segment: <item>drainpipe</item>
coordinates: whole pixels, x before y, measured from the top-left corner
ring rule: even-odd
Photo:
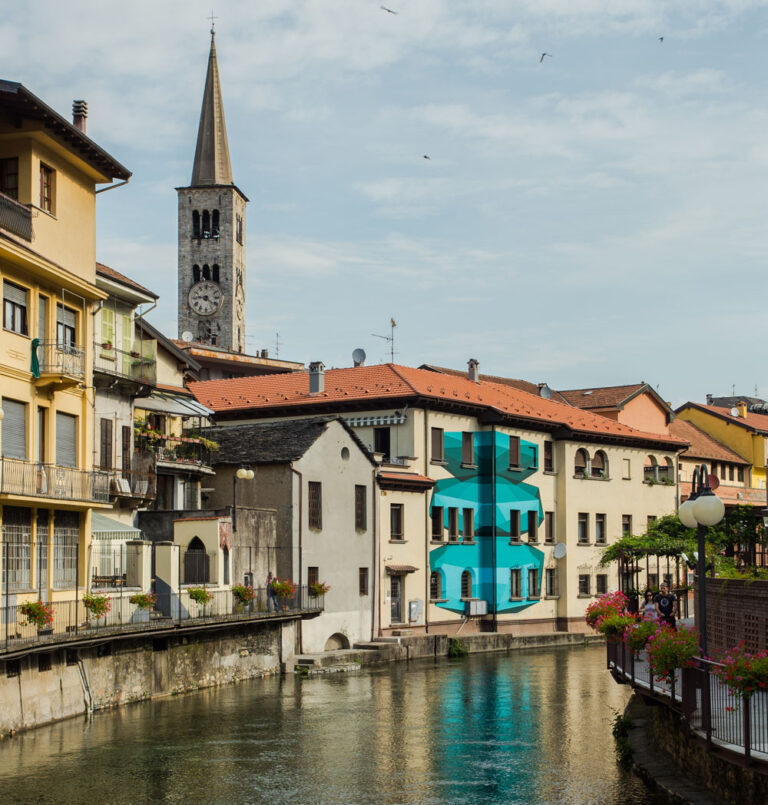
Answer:
[[[424,504],[425,514],[424,518],[425,536],[424,542],[425,548],[425,604],[424,608],[425,616],[425,633],[429,633],[430,580],[431,573],[429,560],[430,550],[431,528],[431,521],[429,515],[429,489],[425,493]],[[424,476],[429,478],[428,465],[429,467],[428,450],[429,443],[428,412],[427,407],[423,406],[424,420]]]
[[[495,437],[496,432],[494,424],[491,429],[492,438],[491,449],[491,509],[492,507],[491,515],[492,521],[491,528],[492,550],[492,605],[493,609],[492,620],[492,628],[494,632],[498,632],[497,605],[497,572],[496,568],[497,562],[496,527],[496,470]]]
[[[371,582],[372,582],[371,605],[372,614],[371,633],[371,642],[373,642],[376,628],[377,595],[378,587],[376,580],[378,573],[377,555],[378,551],[377,537],[379,532],[376,526],[376,475],[378,467],[374,466],[372,470],[372,524],[373,532]],[[380,609],[379,612],[379,636],[381,633],[381,628]]]
[[[291,472],[295,474],[298,478],[299,486],[299,491],[298,534],[298,580],[299,594],[301,597],[302,579],[302,559],[303,537],[303,475],[290,464]],[[299,654],[303,654],[303,630],[302,628],[303,622],[300,618],[298,625],[299,633]]]

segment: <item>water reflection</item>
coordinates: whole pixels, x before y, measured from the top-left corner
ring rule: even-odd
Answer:
[[[304,680],[291,678],[261,680],[97,714],[91,723],[73,719],[0,743],[0,799],[5,803],[228,803],[604,803],[610,805],[653,802],[640,782],[617,773],[610,730],[613,711],[623,709],[628,691],[614,684],[605,670],[603,649],[595,647],[477,656],[454,662],[402,664],[372,672]]]

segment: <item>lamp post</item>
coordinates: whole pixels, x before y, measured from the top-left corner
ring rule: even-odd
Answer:
[[[710,490],[708,471],[706,465],[702,464],[694,469],[691,494],[685,502],[681,504],[678,514],[683,526],[697,529],[698,556],[697,561],[697,572],[699,583],[699,598],[696,613],[696,625],[699,631],[700,649],[703,657],[707,658],[706,585],[706,570],[705,537],[707,527],[714,526],[722,520],[725,510],[724,502]]]
[[[253,470],[240,467],[233,476],[233,494],[232,517],[232,529],[233,533],[237,531],[237,484],[238,480],[253,480],[255,474]]]

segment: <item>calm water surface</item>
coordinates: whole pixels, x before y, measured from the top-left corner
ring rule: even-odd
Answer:
[[[654,801],[639,780],[617,771],[611,734],[613,711],[623,710],[629,692],[613,682],[605,668],[604,648],[594,647],[473,656],[462,660],[400,664],[378,671],[304,679],[293,678],[260,680],[95,714],[91,723],[77,718],[0,742],[0,803],[111,803],[115,805],[147,803],[313,803],[597,803],[608,805],[648,805]]]

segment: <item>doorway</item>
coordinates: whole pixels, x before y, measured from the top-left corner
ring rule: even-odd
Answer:
[[[403,591],[402,576],[396,575],[391,575],[390,580],[391,618],[391,623],[402,623],[402,609]]]

